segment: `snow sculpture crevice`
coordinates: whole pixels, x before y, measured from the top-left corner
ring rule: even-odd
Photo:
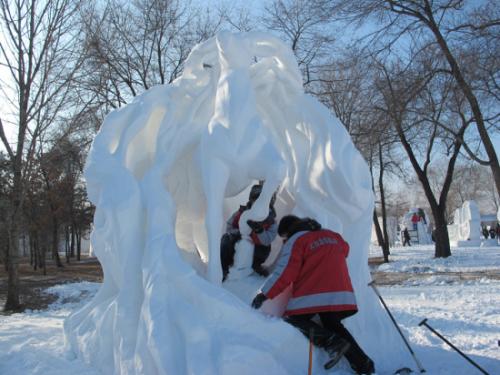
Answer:
[[[383,356],[389,352],[402,359],[400,340],[367,284],[370,280],[367,262],[373,207],[373,199],[368,168],[343,127],[317,100],[303,93],[300,72],[292,53],[282,42],[266,34],[256,33],[238,34],[222,33],[196,47],[189,56],[182,76],[172,84],[152,88],[124,107],[109,114],[94,141],[85,169],[89,197],[96,206],[95,227],[91,238],[92,246],[104,269],[104,283],[92,302],[65,320],[67,348],[108,374],[253,374],[257,373],[302,374],[307,367],[307,341],[294,329],[278,319],[266,317],[248,306],[251,296],[239,297],[220,287],[221,278],[219,244],[225,218],[223,208],[229,197],[235,196],[258,180],[265,180],[262,195],[241,220],[243,240],[238,245],[238,252],[249,251],[247,219],[263,219],[267,214],[269,200],[279,185],[278,216],[289,213],[313,217],[326,227],[341,232],[352,248],[348,261],[360,311],[345,323],[380,369],[397,367]],[[315,368],[320,370],[324,354],[317,351]]]

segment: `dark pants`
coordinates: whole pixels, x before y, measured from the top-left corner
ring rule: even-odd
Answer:
[[[352,344],[345,354],[346,358],[352,367],[361,368],[365,365],[369,358],[357,343],[354,338],[343,325],[340,321],[356,313],[354,311],[344,311],[340,312],[322,312],[318,314],[320,318],[322,325],[315,323],[312,319],[316,314],[293,315],[285,318],[285,321],[299,329],[307,338],[311,329],[312,331],[312,341],[314,345],[325,348],[328,343],[330,338],[335,334]]]
[[[241,237],[236,235],[226,233],[222,236],[221,241],[220,249],[221,255],[221,263],[223,274],[223,281],[225,280],[229,272],[229,268],[234,264],[235,244]]]
[[[262,270],[262,265],[266,260],[270,254],[271,248],[270,246],[259,245],[255,245],[254,250],[252,267],[256,272],[260,273]]]

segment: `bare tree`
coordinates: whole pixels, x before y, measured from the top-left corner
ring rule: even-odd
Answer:
[[[311,90],[311,84],[319,80],[319,66],[324,62],[323,60],[330,54],[332,45],[335,40],[333,26],[329,12],[324,8],[328,6],[328,1],[322,0],[274,0],[271,4],[265,6],[262,22],[266,28],[275,32],[284,40],[287,42],[297,58],[299,67],[303,73],[304,85],[307,90]]]
[[[421,184],[432,211],[435,225],[436,257],[446,257],[451,255],[445,214],[448,193],[452,182],[455,165],[463,144],[464,135],[467,129],[472,122],[472,117],[467,110],[464,96],[455,84],[444,76],[438,74],[428,65],[429,61],[420,61],[413,67],[408,66],[402,67],[399,63],[385,64],[379,63],[381,74],[380,80],[376,84],[383,96],[383,101],[378,108],[389,116],[412,166]],[[433,190],[429,177],[429,170],[433,155],[438,152],[447,160],[445,177],[438,191]],[[452,133],[444,129],[453,129]]]
[[[83,84],[100,97],[100,102],[113,107],[118,107],[126,103],[133,97],[155,85],[170,83],[181,74],[184,63],[194,45],[214,35],[221,25],[222,15],[212,15],[190,6],[189,2],[166,0],[138,0],[130,3],[117,0],[109,0],[102,9],[97,3],[84,9],[82,17],[86,25],[86,41],[90,56],[87,68],[89,73]]]
[[[255,29],[256,25],[256,21],[257,17],[255,15],[251,10],[255,8],[254,4],[250,3],[246,5],[236,5],[230,1],[226,2],[228,3],[223,3],[218,6],[217,11],[224,23],[230,26],[230,28],[240,32],[247,32]],[[210,9],[214,7],[210,6],[210,4],[207,8],[206,13],[210,14]],[[210,24],[209,22],[205,22],[205,24]]]
[[[498,198],[496,195],[491,173],[489,173],[488,168],[472,162],[462,163],[457,165],[453,181],[450,187],[447,206],[447,213],[448,221],[453,218],[453,213],[455,209],[461,207],[464,202],[468,200],[474,200],[478,205],[482,213],[496,213],[498,210]],[[438,185],[442,184],[444,178],[442,165],[438,162],[430,170],[432,178],[431,183]]]
[[[337,17],[359,22],[376,19],[379,26],[368,38],[370,45],[377,45],[380,51],[400,51],[405,49],[404,44],[409,44],[424,46],[430,43],[435,45],[446,65],[441,69],[442,73],[449,74],[455,81],[462,92],[473,115],[474,122],[488,158],[487,162],[491,168],[498,194],[500,197],[500,167],[495,149],[491,141],[488,121],[498,124],[498,45],[500,21],[500,8],[497,0],[482,1],[474,5],[458,0],[424,0],[420,1],[408,0],[360,0],[355,2],[343,0],[332,1],[337,7]],[[477,79],[478,68],[471,71],[469,61],[483,62],[487,64],[482,70],[484,79]],[[492,107],[481,104],[480,92],[487,92],[496,104]],[[487,116],[487,108],[493,108],[496,113]],[[497,47],[493,49],[480,48],[486,44]],[[485,90],[484,82],[489,82]]]
[[[347,50],[339,57],[330,59],[329,63],[322,67],[320,73],[320,89],[317,94],[319,98],[326,106],[332,110],[351,135],[356,144],[366,142],[368,133],[370,134],[372,127],[365,125],[372,121],[373,112],[370,104],[373,93],[370,86],[372,78],[369,65],[360,52],[356,50]]]
[[[78,28],[73,22],[73,17],[79,6],[79,0],[57,0],[45,2],[14,0],[0,0],[0,22],[5,39],[0,42],[0,63],[8,73],[3,79],[1,87],[4,101],[10,105],[13,112],[12,116],[0,118],[0,137],[8,155],[12,176],[7,222],[8,234],[8,289],[5,310],[16,310],[20,308],[18,277],[18,242],[21,216],[30,161],[35,151],[37,137],[49,128],[58,114],[64,110],[65,99],[71,90],[71,80],[82,62],[82,50],[77,48]],[[16,128],[15,141],[11,144],[5,131],[4,122],[8,121]]]
[[[377,198],[373,214],[373,222],[379,245],[382,250],[385,262],[389,262],[390,248],[390,241],[388,233],[386,189],[384,181],[387,177],[387,173],[391,174],[398,170],[398,165],[395,161],[393,151],[398,145],[395,133],[388,121],[386,115],[374,109],[374,103],[378,94],[373,85],[374,72],[369,63],[358,50],[347,50],[344,56],[334,59],[321,70],[321,91],[317,94],[323,103],[333,111],[351,135],[355,144],[363,154],[369,165],[374,193]],[[381,226],[378,217],[383,218]]]

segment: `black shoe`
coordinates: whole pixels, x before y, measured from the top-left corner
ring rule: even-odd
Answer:
[[[355,365],[351,364],[351,368],[357,373],[355,374],[364,375],[371,375],[375,373],[375,370],[374,363],[371,359],[367,358],[362,365]]]
[[[264,277],[270,276],[269,275],[269,271],[262,267],[263,266],[257,266],[259,267],[255,267],[254,270],[256,273]]]
[[[347,351],[350,348],[351,344],[346,340],[337,336],[334,338],[329,340],[331,341],[325,348],[330,357],[330,359],[324,366],[325,369],[329,369],[336,365],[338,362]]]

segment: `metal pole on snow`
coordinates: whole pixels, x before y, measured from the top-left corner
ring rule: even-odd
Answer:
[[[456,351],[469,362],[485,375],[489,375],[490,374],[483,369],[476,363],[456,347],[443,336],[433,328],[427,323],[427,318],[426,318],[420,322],[419,325],[420,326],[424,325],[426,327],[432,332],[440,338],[447,344]]]
[[[396,321],[389,309],[378,290],[375,285],[375,281],[371,281],[368,285],[368,286],[373,287],[372,288],[384,307],[390,318],[395,327],[402,338],[405,344],[413,358],[420,372],[422,373],[426,372],[426,371],[421,364],[417,358],[414,352],[410,346],[407,340],[403,334]]]

